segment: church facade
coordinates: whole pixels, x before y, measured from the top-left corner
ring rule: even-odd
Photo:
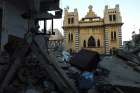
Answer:
[[[64,16],[63,27],[64,31],[65,45],[66,50],[70,51],[71,52],[77,52],[82,49],[88,49],[86,50],[96,51],[101,54],[110,54],[111,50],[115,48],[121,48],[122,46],[122,35],[121,28],[123,23],[122,22],[122,18],[120,12],[119,5],[115,5],[115,8],[108,8],[108,6],[105,6],[104,13],[104,17],[102,18],[96,15],[96,14],[93,10],[91,5],[87,8],[90,8],[85,17],[80,20],[79,19],[77,8],[76,10],[75,8],[73,12],[69,12],[68,9],[65,9]]]

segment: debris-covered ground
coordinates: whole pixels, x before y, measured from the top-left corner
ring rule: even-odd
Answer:
[[[139,93],[140,91],[140,78],[139,63],[135,64],[136,60],[127,60],[123,58],[125,57],[120,57],[119,53],[115,56],[100,56],[97,52],[93,52],[86,50],[81,50],[79,53],[72,55],[65,51],[64,50],[62,46],[57,46],[52,49],[47,49],[45,42],[43,38],[43,37],[36,36],[35,39],[31,44],[24,40],[16,37],[11,36],[9,41],[7,45],[5,47],[5,51],[1,52],[0,59],[0,80],[1,84],[0,89],[3,93],[39,93],[75,93],[132,93],[133,90],[134,92],[135,93]]]
[[[133,90],[134,92],[135,93],[139,93],[140,91],[140,72],[135,70],[132,65],[128,64],[129,63],[125,60],[123,60],[115,56],[107,56],[106,58],[105,56],[99,64],[99,68],[97,70],[98,75],[97,75],[96,79],[97,85],[99,88],[99,90],[106,91],[108,91],[108,89],[114,89],[118,91],[118,89],[123,92],[117,92],[120,93],[132,93]],[[111,93],[111,92],[112,91],[108,92]],[[101,88],[104,87],[106,88]]]
[[[84,90],[80,89],[79,90],[83,91],[87,91],[84,93],[132,93],[132,91],[135,93],[139,93],[140,91],[140,73],[138,69],[136,69],[136,67],[139,68],[139,64],[135,65],[133,64],[135,63],[129,60],[124,60],[124,59],[117,56],[104,56],[100,57],[101,59],[101,60],[98,65],[98,67],[96,70],[95,66],[96,62],[94,61],[92,61],[93,69],[92,74],[90,70],[85,68],[84,70],[79,68],[80,67],[85,67],[83,66],[88,64],[87,63],[90,58],[90,56],[88,56],[89,58],[87,61],[86,59],[88,58],[84,55],[88,55],[85,52],[82,57],[80,54],[80,59],[79,56],[75,55],[77,59],[76,58],[76,62],[74,58],[72,58],[75,62],[71,64],[68,62],[60,63],[61,65],[70,77],[71,78],[75,81],[77,81],[76,84],[78,88],[80,88],[79,87],[84,89],[84,88],[88,87],[88,88]],[[81,78],[81,76],[86,72],[84,71],[89,72],[84,75],[87,77],[92,77],[92,79],[89,84],[88,80],[84,82],[84,87],[82,84],[83,81],[79,81],[82,83],[78,83],[78,82]],[[91,84],[92,80],[95,83]],[[96,60],[97,57],[94,56]],[[78,62],[77,62],[78,60],[82,60]],[[86,63],[84,63],[85,59],[86,61]],[[84,56],[85,56],[85,58],[83,57]],[[79,53],[81,53],[80,51]],[[64,65],[65,63],[65,67]]]

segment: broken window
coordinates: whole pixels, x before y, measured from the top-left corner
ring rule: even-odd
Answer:
[[[38,32],[36,33],[41,34],[45,34],[43,35],[47,34],[51,34],[54,35],[56,33],[53,32],[54,26],[54,21],[53,23],[54,19],[48,19],[46,20],[36,20],[36,24],[35,22],[36,27],[38,30]]]

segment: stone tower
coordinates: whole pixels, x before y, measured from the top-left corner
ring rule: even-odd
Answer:
[[[78,13],[77,9],[74,9],[74,12],[68,12],[68,9],[65,9],[64,16],[64,20],[63,24],[64,22],[63,26],[66,27],[71,28],[69,29],[65,29],[64,33],[65,39],[65,46],[67,49],[68,50],[75,52],[77,52],[79,50],[79,33],[78,26],[79,20]],[[73,50],[77,50],[77,51],[73,51]]]
[[[105,32],[105,50],[106,54],[109,54],[113,48],[122,48],[122,38],[121,27],[123,23],[122,22],[122,18],[120,14],[119,6],[118,4],[114,6],[116,7],[114,8],[109,9],[108,6],[105,6],[104,14],[104,18]]]

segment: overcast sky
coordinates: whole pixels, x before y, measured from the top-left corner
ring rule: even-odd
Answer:
[[[98,16],[103,17],[104,9],[105,5],[107,5],[111,8],[114,8],[115,6],[115,4],[119,4],[120,8],[120,10],[122,18],[124,25],[122,27],[122,31],[123,41],[130,40],[131,38],[132,32],[135,30],[136,33],[139,33],[140,23],[140,0],[60,0],[60,5],[62,9],[67,8],[65,7],[69,6],[69,11],[73,11],[75,7],[76,9],[77,7],[80,19],[85,16],[88,10],[88,6],[91,5],[93,6],[93,10]],[[58,20],[54,22],[54,27],[57,28],[63,32],[61,28],[63,24],[63,19],[59,20]]]

